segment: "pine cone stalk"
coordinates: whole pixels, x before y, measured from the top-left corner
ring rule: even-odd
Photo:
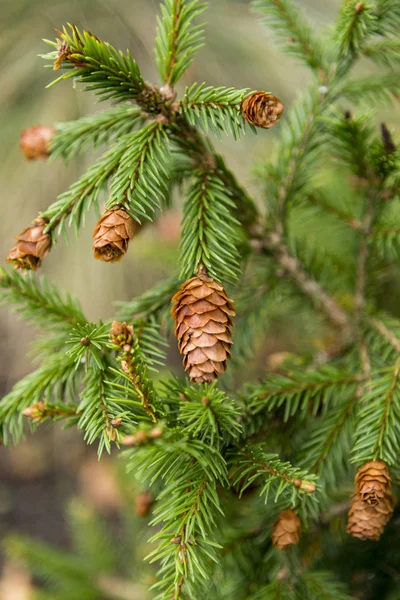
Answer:
[[[41,265],[42,259],[47,255],[50,250],[52,242],[51,237],[48,233],[43,233],[48,223],[43,218],[36,218],[31,226],[26,228],[19,234],[15,238],[17,242],[9,252],[5,260],[13,265],[17,269],[28,269],[36,271]]]
[[[284,550],[285,551],[289,549],[292,545],[296,545],[300,539],[301,527],[301,522],[298,516],[297,516],[292,509],[282,510],[274,526],[272,536],[272,542],[275,548],[280,551]]]
[[[107,262],[119,262],[125,254],[128,248],[129,242],[133,237],[138,228],[138,226],[128,214],[123,207],[117,207],[113,209],[106,210],[99,220],[93,233],[93,247],[95,259]]]
[[[268,93],[262,91],[258,91],[251,94],[244,99],[241,106],[242,115],[244,119],[254,126],[266,129],[273,127],[279,120],[285,108],[278,98]]]
[[[183,366],[188,373],[191,381],[199,383],[210,383],[226,370],[226,361],[231,355],[230,349],[232,344],[232,319],[235,315],[232,302],[227,296],[223,287],[210,277],[209,278],[203,269],[197,276],[186,281],[172,299],[175,304],[170,311],[175,321],[175,334],[177,338],[179,350],[183,357]]]

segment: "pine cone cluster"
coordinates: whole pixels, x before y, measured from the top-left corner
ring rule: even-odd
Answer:
[[[40,158],[46,159],[49,155],[50,151],[49,149],[51,140],[55,132],[55,128],[47,126],[37,125],[38,126],[33,126],[26,129],[21,132],[20,141],[20,148],[27,160],[32,160]]]
[[[121,206],[114,209],[106,210],[99,220],[93,233],[93,247],[95,259],[107,262],[116,262],[120,261],[127,251],[130,239],[132,239],[139,226],[128,214]]]
[[[352,498],[348,516],[348,522],[347,531],[352,535],[362,540],[378,540],[383,532],[385,526],[392,516],[394,504],[391,492],[391,479],[387,467],[383,461],[369,461],[360,468],[355,476],[356,492]]]
[[[186,281],[171,300],[176,303],[172,308],[171,313],[175,321],[175,334],[177,338],[179,350],[183,357],[183,364],[192,382],[203,383],[210,383],[226,370],[226,361],[231,356],[230,349],[232,342],[232,318],[235,314],[232,302],[227,296],[222,286],[210,277],[203,271],[196,276]]]
[[[268,93],[262,91],[258,91],[251,94],[244,99],[241,106],[242,116],[251,124],[257,127],[268,129],[274,126],[279,120],[285,108],[278,98]]]
[[[301,528],[301,521],[291,508],[280,512],[278,519],[274,524],[272,536],[272,542],[275,548],[280,551],[289,549],[293,545],[297,544],[300,538]]]
[[[32,226],[25,229],[15,238],[17,242],[9,252],[6,258],[7,262],[12,263],[16,269],[30,269],[35,271],[40,267],[42,260],[48,253],[51,247],[51,236],[43,232],[48,223],[42,218],[36,218]]]

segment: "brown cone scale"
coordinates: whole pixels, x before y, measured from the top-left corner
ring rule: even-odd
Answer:
[[[280,551],[289,549],[291,545],[296,545],[300,539],[301,527],[301,522],[298,516],[290,509],[281,511],[277,520],[274,524],[272,536],[272,542],[275,548]]]
[[[7,262],[12,263],[16,269],[30,269],[35,271],[40,267],[42,260],[48,253],[51,247],[51,236],[43,231],[48,224],[43,218],[38,218],[34,220],[33,225],[25,229],[15,238],[17,242],[9,252],[6,258]]]
[[[387,465],[382,461],[378,460],[376,461],[370,461],[364,464],[358,471],[355,477],[356,491],[359,496],[361,501],[368,503],[366,504],[374,505],[381,501],[385,496],[391,494],[391,480]]]
[[[244,99],[241,106],[242,115],[244,119],[254,126],[266,129],[273,127],[279,120],[285,108],[278,98],[268,93],[262,91],[258,91],[251,94]]]
[[[226,361],[231,356],[230,349],[232,342],[232,319],[235,315],[232,302],[227,296],[223,287],[204,272],[200,272],[197,276],[186,281],[171,300],[176,303],[172,308],[171,313],[175,321],[175,334],[177,338],[179,350],[183,357],[183,364],[192,382],[201,383],[210,383],[226,370]]]
[[[114,209],[106,210],[99,220],[93,233],[93,245],[94,257],[98,260],[106,262],[116,262],[120,261],[127,251],[130,239],[132,239],[139,226],[133,220],[121,206]]]
[[[391,518],[393,511],[393,500],[391,495],[387,495],[381,499],[378,503],[370,505],[361,500],[359,495],[355,494],[352,499],[348,515],[348,519],[347,532],[353,536],[362,540],[369,540],[378,541],[387,523]]]
[[[55,132],[55,128],[47,126],[37,125],[38,126],[33,126],[26,129],[21,132],[20,141],[20,148],[27,160],[34,160],[40,158],[46,159],[49,155],[50,142]]]

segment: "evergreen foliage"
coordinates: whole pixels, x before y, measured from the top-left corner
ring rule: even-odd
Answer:
[[[324,548],[339,554],[345,546],[343,504],[347,507],[356,465],[381,458],[395,475],[400,448],[400,319],[385,303],[379,289],[398,279],[400,159],[396,138],[385,124],[378,129],[372,105],[398,99],[400,10],[397,0],[344,1],[333,34],[322,40],[292,0],[256,0],[252,6],[282,39],[284,50],[310,67],[316,77],[283,116],[272,158],[261,157],[255,168],[259,185],[254,196],[241,185],[205,134],[230,135],[235,139],[251,131],[242,115],[242,103],[251,90],[192,83],[179,99],[175,87],[203,42],[203,30],[196,19],[206,7],[196,0],[164,0],[156,41],[156,59],[161,79],[160,87],[146,82],[133,58],[74,25],[63,29],[46,58],[64,73],[53,84],[72,77],[112,105],[101,113],[58,126],[49,149],[50,157],[68,160],[91,146],[109,145],[101,157],[42,214],[53,244],[69,224],[78,232],[88,210],[106,195],[106,208],[120,207],[139,223],[152,220],[175,203],[174,185],[184,193],[179,273],[128,302],[118,302],[117,318],[127,323],[88,323],[78,303],[43,279],[1,269],[1,299],[40,329],[38,368],[15,384],[0,404],[3,443],[19,442],[28,426],[33,430],[45,420],[60,420],[78,427],[87,443],[98,442],[98,452],[118,452],[120,445],[132,446],[124,452],[129,482],[137,481],[154,494],[151,546],[147,560],[157,565],[157,580],[150,593],[157,600],[349,599],[342,570],[327,574]],[[237,317],[231,366],[218,383],[194,384],[169,374],[165,367],[170,301],[180,285],[202,269],[234,299]],[[9,541],[10,552],[28,562],[49,581],[50,598],[109,598],[103,588],[99,591],[96,570],[115,566],[89,526],[80,544],[85,560],[55,552],[26,540]],[[271,530],[280,511],[290,508],[300,514],[303,529],[300,545],[282,554],[271,546]],[[257,364],[252,359],[276,325],[295,337],[295,347],[265,373],[265,357]],[[206,289],[207,300],[188,294],[181,313],[200,320],[214,308],[213,332],[198,331],[203,339],[218,333],[218,319],[229,319],[211,303],[226,300]],[[366,79],[353,74],[352,67],[365,55],[383,67]],[[226,353],[227,333],[214,343]]]

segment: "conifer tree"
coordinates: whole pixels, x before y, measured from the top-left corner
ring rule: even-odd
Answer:
[[[387,311],[380,291],[399,279],[400,152],[390,126],[378,123],[373,111],[381,104],[398,100],[400,89],[399,59],[400,3],[396,0],[344,1],[330,34],[320,38],[292,0],[256,0],[250,4],[264,26],[270,27],[284,51],[309,68],[314,78],[288,110],[271,92],[194,83],[179,97],[175,87],[205,41],[199,18],[207,6],[197,0],[163,0],[154,51],[161,81],[150,84],[129,52],[121,52],[89,31],[68,25],[59,30],[45,59],[59,74],[51,86],[72,78],[111,105],[103,111],[56,127],[36,126],[22,133],[21,148],[28,159],[70,159],[91,147],[106,146],[100,158],[19,235],[6,260],[17,269],[1,269],[1,299],[42,330],[36,349],[41,361],[37,369],[17,383],[0,404],[3,443],[18,443],[28,428],[35,430],[47,419],[78,427],[88,444],[97,443],[98,453],[122,451],[129,474],[150,496],[141,498],[139,512],[147,514],[153,531],[147,560],[158,569],[150,597],[159,600],[350,599],[349,576],[340,565],[339,556],[370,552],[369,540],[377,541],[386,557],[385,535],[390,542],[400,447],[400,317]],[[141,229],[171,205],[174,186],[185,188],[179,267],[174,278],[159,283],[140,297],[121,303],[113,320],[88,323],[78,302],[35,273],[62,233],[83,226],[87,212],[104,201],[105,208],[94,232],[94,258],[113,263],[133,251]],[[254,135],[267,137],[272,126],[279,130],[274,152],[256,165],[257,194],[249,194],[214,147],[211,137]],[[277,320],[292,322],[300,349],[256,381],[247,380],[256,347],[270,335]],[[53,559],[55,581],[80,581],[79,597],[100,598],[88,582],[94,566]],[[157,379],[155,373],[164,362],[169,331],[174,330],[186,372]],[[379,65],[373,76],[361,77],[353,68],[363,57]],[[10,547],[35,565],[35,546],[14,542]],[[395,585],[385,582],[384,594],[396,599]],[[63,587],[57,598],[71,598]]]

